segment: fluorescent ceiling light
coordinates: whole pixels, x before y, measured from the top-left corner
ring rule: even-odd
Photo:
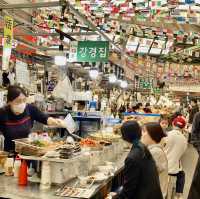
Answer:
[[[55,56],[54,60],[56,65],[58,65],[62,66],[66,65],[67,61],[67,60],[66,56],[60,56],[62,55],[58,56]]]
[[[48,48],[54,49],[58,49],[60,47],[57,45],[53,46],[51,46]]]

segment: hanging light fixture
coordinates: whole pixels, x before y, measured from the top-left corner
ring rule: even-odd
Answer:
[[[90,78],[94,80],[98,78],[97,77],[99,76],[99,71],[95,68],[91,68],[89,72],[89,74]]]
[[[123,80],[121,80],[120,85],[121,88],[127,88],[128,86],[128,85],[127,81]]]
[[[55,56],[54,59],[55,65],[63,66],[66,65],[67,61],[67,60],[66,56],[62,55],[58,55],[60,56]]]
[[[109,76],[109,82],[111,83],[115,83],[117,80],[117,78],[115,74],[113,69],[113,65],[111,65],[111,68]]]

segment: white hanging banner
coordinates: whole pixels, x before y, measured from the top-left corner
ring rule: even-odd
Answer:
[[[16,82],[22,84],[26,86],[29,86],[30,84],[30,75],[29,71],[27,67],[27,64],[18,60],[16,62]]]

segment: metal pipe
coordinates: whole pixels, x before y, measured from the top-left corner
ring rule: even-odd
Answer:
[[[30,33],[32,32],[28,33],[14,34],[14,36],[28,36],[26,35],[35,36],[58,36],[61,34],[57,33]],[[68,32],[64,34],[67,34],[71,36],[88,36],[97,35],[97,33],[93,32]],[[0,35],[3,35],[3,32],[0,32]]]
[[[55,7],[60,6],[60,1],[56,1],[52,2],[46,2],[34,3],[30,3],[14,4],[2,5],[0,9],[1,10],[11,10],[18,9],[33,8],[38,8],[51,7]]]
[[[41,32],[41,28],[40,30],[37,26],[35,26],[30,22],[20,17],[19,17],[15,14],[11,13],[7,11],[3,11],[3,14],[6,15],[12,16],[14,19],[16,21],[20,23],[22,23],[27,26],[34,28],[34,29],[43,33],[46,33],[42,30]],[[23,29],[24,29],[27,31],[28,31],[30,30],[26,30],[26,28],[24,26]],[[2,18],[4,17],[0,16],[1,19],[4,19]]]

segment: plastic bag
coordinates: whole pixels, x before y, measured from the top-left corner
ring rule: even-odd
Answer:
[[[61,98],[69,104],[71,105],[73,100],[73,96],[74,94],[72,86],[70,81],[68,77],[66,76],[64,80],[58,82],[58,83],[54,89],[53,92],[53,96],[56,98]]]

